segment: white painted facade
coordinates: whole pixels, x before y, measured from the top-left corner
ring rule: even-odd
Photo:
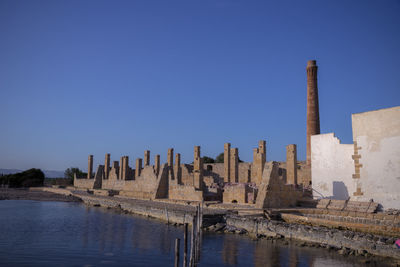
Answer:
[[[312,183],[312,187],[318,192],[314,192],[314,196],[320,198],[328,198],[345,200],[356,190],[355,183],[349,183],[353,182],[352,175],[354,172],[354,163],[352,156],[354,153],[354,148],[353,144],[341,144],[339,139],[332,133],[327,134],[314,135],[311,138]]]
[[[352,115],[353,139],[358,149],[360,168],[360,178],[352,178],[355,173],[355,164],[352,156],[356,153],[354,149],[355,145],[340,144],[339,140],[332,134],[326,134],[316,135],[311,137],[312,170],[312,180],[313,188],[327,198],[340,199],[345,199],[347,190],[348,196],[353,200],[367,201],[371,199],[382,205],[384,209],[393,208],[400,209],[400,107],[384,109],[356,114]],[[314,197],[322,197],[318,193],[314,193]]]

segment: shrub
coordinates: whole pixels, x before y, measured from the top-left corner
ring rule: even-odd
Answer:
[[[10,187],[28,187],[43,186],[44,179],[45,177],[43,172],[39,169],[34,168],[18,173],[0,176],[0,184],[8,185]]]

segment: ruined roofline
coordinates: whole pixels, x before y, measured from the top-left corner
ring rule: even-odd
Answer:
[[[337,139],[339,144],[348,145],[353,145],[353,141],[352,143],[342,143],[341,139],[339,137],[338,138],[334,132],[329,132],[331,133],[326,133],[314,135],[311,136],[312,139],[315,136],[322,136],[331,135],[336,139]]]

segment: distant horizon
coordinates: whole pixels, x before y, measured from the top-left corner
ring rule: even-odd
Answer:
[[[0,4],[0,33],[3,38],[0,44],[0,108],[2,131],[0,135],[0,164],[8,169],[28,169],[32,167],[49,170],[64,170],[73,166],[87,171],[87,155],[94,154],[94,165],[103,164],[105,154],[110,152],[112,161],[119,161],[121,156],[129,155],[129,165],[134,168],[136,158],[143,158],[144,150],[151,150],[151,164],[156,153],[161,155],[161,162],[166,162],[167,148],[174,148],[174,153],[181,153],[181,162],[193,162],[193,146],[201,145],[201,155],[214,158],[221,153],[226,142],[239,149],[239,157],[246,162],[252,162],[252,151],[261,139],[267,141],[267,160],[285,161],[287,144],[297,144],[298,160],[306,160],[306,66],[308,60],[316,60],[318,68],[318,81],[321,133],[334,133],[342,143],[352,143],[351,114],[400,106],[400,15],[400,1],[349,1],[322,2],[313,0],[276,2],[270,1],[217,0],[213,1],[124,1],[112,2],[104,0],[72,1],[20,1],[2,0]]]

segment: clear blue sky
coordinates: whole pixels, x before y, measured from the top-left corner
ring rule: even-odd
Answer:
[[[28,1],[0,0],[0,168],[37,168],[61,170],[74,166],[87,170],[87,154],[94,154],[96,165],[103,162],[105,153],[111,153],[112,160],[119,160],[120,155],[129,155],[131,167],[136,157],[143,157],[144,149],[151,149],[151,162],[155,154],[161,154],[161,160],[165,162],[168,147],[182,154],[183,162],[192,162],[194,145],[201,145],[202,155],[214,157],[223,151],[223,143],[228,142],[239,149],[240,159],[252,161],[252,149],[261,138],[267,140],[267,160],[285,160],[285,145],[293,143],[298,144],[298,159],[305,160],[306,128],[306,60],[316,59],[319,67],[319,92],[321,127],[321,133],[333,132],[345,143],[352,143],[351,114],[400,105],[400,1],[243,1],[213,0],[69,1]]]

